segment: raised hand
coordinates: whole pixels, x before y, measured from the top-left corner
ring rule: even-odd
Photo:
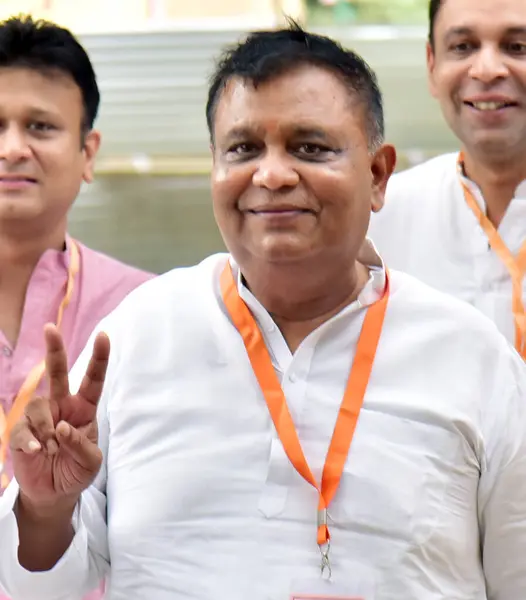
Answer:
[[[29,403],[21,420],[13,429],[10,440],[10,447],[15,476],[20,486],[21,494],[35,506],[52,506],[55,502],[64,500],[76,503],[82,492],[92,483],[100,468],[102,455],[98,445],[98,437],[96,417],[97,406],[102,393],[109,358],[110,346],[108,337],[100,332],[95,340],[91,359],[77,395],[71,395],[69,385],[67,356],[61,335],[53,324],[45,327],[46,353],[46,367],[49,383],[49,393],[47,397],[39,396]]]

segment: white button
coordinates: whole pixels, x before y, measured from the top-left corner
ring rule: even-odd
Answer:
[[[3,354],[7,357],[11,357],[12,355],[12,351],[8,346],[4,346],[3,349]]]
[[[276,327],[274,323],[270,323],[267,328],[267,332],[271,333],[275,331]]]
[[[490,281],[484,281],[481,286],[482,291],[485,292],[491,292],[493,288],[492,282]]]
[[[288,375],[289,380],[293,383],[297,381],[297,375],[293,372]]]

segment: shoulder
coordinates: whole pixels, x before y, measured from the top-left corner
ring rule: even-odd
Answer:
[[[437,184],[442,183],[446,179],[454,179],[456,176],[456,164],[458,153],[454,152],[437,156],[425,162],[406,170],[395,173],[390,179],[387,186],[386,195],[386,202],[390,202],[394,198],[398,199],[409,198],[416,193],[421,200],[421,194],[437,189]]]
[[[133,290],[99,321],[90,337],[75,373],[83,373],[90,355],[93,341],[97,333],[104,331],[110,339],[112,349],[110,363],[111,371],[124,368],[128,376],[146,366],[152,371],[176,360],[179,368],[192,362],[193,358],[219,352],[220,345],[216,341],[215,328],[222,318],[223,310],[219,301],[219,275],[228,259],[228,254],[211,255],[196,266],[176,268],[162,275],[151,279]]]
[[[92,249],[78,242],[77,242],[80,252],[82,264],[85,273],[88,277],[92,276],[96,276],[100,284],[104,284],[106,281],[115,283],[124,284],[128,283],[132,288],[154,277],[155,275],[133,266],[129,265],[103,253]]]
[[[495,365],[499,356],[505,359],[513,369],[523,366],[520,360],[517,364],[518,355],[506,339],[500,332],[494,322],[470,304],[444,292],[439,291],[408,274],[397,271],[391,271],[392,289],[392,303],[399,322],[406,322],[409,328],[420,331],[418,339],[432,356],[436,347],[445,350],[444,359],[445,363],[454,357],[462,362],[466,368],[470,365],[484,365],[489,368]]]
[[[405,251],[408,241],[408,232],[413,233],[435,219],[437,210],[442,210],[444,202],[455,197],[454,186],[458,184],[456,173],[457,152],[438,156],[407,170],[396,173],[391,177],[387,185],[384,205],[379,212],[372,214],[369,227],[369,234],[378,246],[380,253],[385,254],[391,264],[406,265]],[[401,252],[402,262],[397,261]]]
[[[483,446],[502,428],[509,419],[525,418],[526,367],[523,360],[492,321],[471,305],[445,293],[439,291],[404,273],[393,271],[391,275],[392,293],[385,322],[386,339],[383,345],[384,364],[389,365],[390,373],[405,373],[408,388],[417,390],[439,406],[445,407],[450,415],[468,415],[480,433]]]
[[[190,319],[193,315],[198,316],[203,306],[216,300],[218,287],[219,273],[228,260],[228,253],[219,253],[208,257],[198,264],[190,267],[179,267],[149,280],[132,291],[114,312],[116,319],[141,318],[147,314],[154,322],[158,322],[165,318],[180,317],[184,315]]]

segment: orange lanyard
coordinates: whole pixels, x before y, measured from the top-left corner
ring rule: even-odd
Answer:
[[[509,250],[500,236],[497,230],[481,209],[469,187],[460,179],[463,189],[465,200],[477,218],[488,239],[489,245],[508,270],[512,283],[512,309],[515,326],[515,347],[524,360],[526,358],[526,311],[524,306],[522,285],[526,270],[526,241],[521,247],[516,257]],[[459,176],[462,174],[463,157],[460,153],[458,161]]]
[[[21,387],[7,416],[0,405],[0,471],[1,475],[0,480],[0,489],[6,488],[10,480],[5,472],[5,467],[10,434],[14,426],[21,418],[27,405],[35,393],[45,372],[45,360],[43,360],[31,370]],[[70,261],[66,289],[64,297],[59,307],[56,323],[57,327],[61,327],[64,312],[71,300],[73,294],[75,278],[79,270],[80,266],[79,250],[75,241],[71,239],[70,250]]]
[[[328,547],[330,536],[327,521],[327,510],[337,491],[363,403],[383,325],[389,296],[389,280],[386,272],[386,286],[383,296],[367,310],[357,345],[355,358],[352,366],[323,469],[321,487],[316,481],[305,458],[281,385],[275,371],[261,332],[248,308],[239,295],[230,264],[228,262],[221,275],[220,284],[224,303],[236,328],[242,337],[252,367],[264,396],[277,433],[289,459],[299,474],[319,492],[317,542],[322,553],[322,571],[326,566],[330,570],[328,559]],[[327,551],[321,550],[327,544]]]

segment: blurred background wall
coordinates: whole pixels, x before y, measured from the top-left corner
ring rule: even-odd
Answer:
[[[96,183],[84,189],[72,213],[70,232],[93,247],[157,272],[192,263],[223,247],[214,223],[209,200],[208,181],[210,162],[204,111],[208,78],[220,48],[239,39],[248,30],[279,25],[287,14],[316,31],[330,35],[361,54],[376,71],[385,99],[388,140],[398,147],[400,169],[436,154],[456,148],[454,139],[444,125],[439,109],[428,93],[425,74],[426,0],[143,0],[0,0],[0,19],[24,12],[56,21],[77,33],[94,62],[102,95],[101,113],[97,125],[103,136]]]

